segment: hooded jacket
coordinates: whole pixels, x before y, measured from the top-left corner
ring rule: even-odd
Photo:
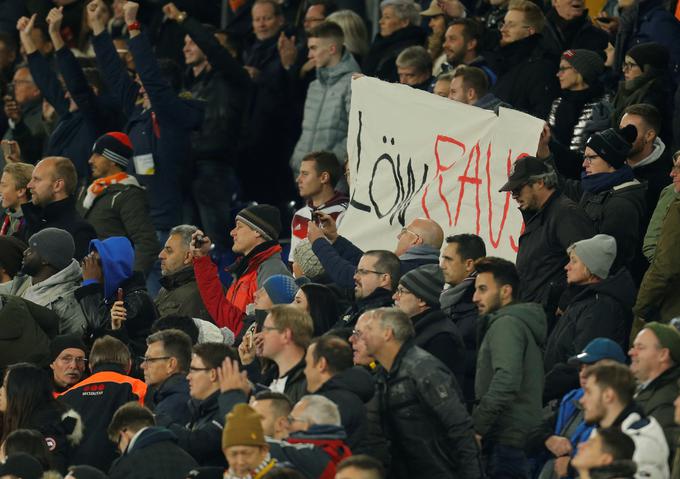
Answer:
[[[148,427],[138,432],[134,439],[134,443],[112,465],[109,471],[109,478],[116,479],[184,479],[189,471],[199,464],[185,451],[177,445],[177,438],[171,431],[160,427]]]
[[[391,445],[392,464],[390,478],[423,478],[436,479],[464,477],[470,479],[483,477],[478,450],[470,417],[460,399],[455,380],[451,372],[436,358],[415,345],[412,340],[402,344],[389,372],[381,368],[377,373],[378,397],[384,432]]]
[[[545,314],[540,305],[533,303],[513,303],[479,319],[479,344],[475,388],[478,404],[472,415],[476,433],[481,435],[484,441],[522,449],[529,434],[540,426],[541,417],[543,382],[543,359],[542,350],[545,340],[547,327]]]
[[[372,375],[361,367],[356,366],[338,373],[328,380],[314,393],[328,398],[338,406],[343,427],[347,435],[347,444],[354,453],[368,452],[362,442],[366,436],[367,420],[365,403],[369,401],[374,395],[375,385]]]
[[[576,368],[567,364],[568,359],[582,351],[591,340],[600,337],[605,337],[615,341],[626,351],[632,320],[632,309],[636,288],[630,273],[625,268],[598,283],[588,285],[575,296],[555,325],[548,338],[544,358],[545,375],[544,402],[560,398],[569,391],[579,387],[578,372]]]
[[[361,68],[346,48],[338,65],[318,68],[316,72],[316,79],[310,84],[305,101],[301,135],[295,147],[290,164],[296,177],[303,157],[313,151],[331,151],[339,158],[343,158],[346,153],[347,133],[350,105],[350,86],[352,73],[359,72]]]
[[[43,306],[55,312],[59,318],[59,334],[83,333],[86,325],[85,316],[75,297],[75,290],[80,287],[82,276],[81,267],[74,258],[71,263],[66,267],[40,283],[33,285],[31,276],[19,274],[10,282],[0,285],[0,292],[21,297],[36,304]]]
[[[661,139],[662,138],[656,137],[653,143],[653,149],[650,155],[636,164],[631,166],[636,179],[647,186],[647,195],[648,217],[652,215],[653,209],[657,204],[662,190],[672,182],[669,173],[672,167],[672,163],[669,150]]]

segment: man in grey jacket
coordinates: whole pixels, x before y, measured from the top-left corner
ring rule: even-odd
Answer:
[[[331,22],[323,22],[311,31],[308,38],[309,57],[316,65],[317,78],[309,86],[305,102],[302,132],[291,158],[290,164],[296,178],[303,157],[311,152],[323,150],[332,151],[339,158],[346,158],[346,141],[351,97],[350,86],[352,73],[359,72],[360,67],[349,52],[343,47],[344,37],[341,27]]]
[[[59,318],[59,334],[82,333],[85,325],[85,318],[82,310],[74,295],[75,290],[80,287],[82,276],[80,265],[73,257],[75,248],[73,239],[69,233],[57,228],[46,228],[31,236],[29,240],[29,246],[24,253],[22,271],[12,281],[0,285],[0,293],[17,296],[52,310]]]

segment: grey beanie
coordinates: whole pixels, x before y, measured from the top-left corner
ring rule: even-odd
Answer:
[[[305,276],[313,280],[320,277],[326,273],[323,266],[312,249],[312,246],[309,240],[304,239],[296,246],[293,252],[293,260],[298,266]]]
[[[67,231],[61,229],[50,227],[42,230],[31,236],[28,243],[30,248],[37,253],[46,262],[57,270],[61,270],[65,268],[72,262],[75,251],[75,246],[73,238]]]
[[[579,241],[571,245],[568,249],[568,253],[573,252],[585,265],[592,274],[602,279],[607,278],[617,253],[616,239],[611,236],[603,234],[597,234],[591,238]]]
[[[599,77],[604,71],[604,59],[597,53],[593,51],[585,49],[577,49],[573,50],[568,50],[563,53],[561,58],[570,64],[582,76],[584,81],[591,87],[597,81]]]
[[[440,308],[439,298],[442,292],[444,285],[444,276],[438,264],[428,264],[419,267],[408,272],[402,276],[399,282],[402,285],[417,297],[424,301],[427,305],[433,308]]]

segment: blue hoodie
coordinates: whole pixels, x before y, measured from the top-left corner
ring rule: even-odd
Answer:
[[[133,247],[129,239],[125,237],[114,236],[102,241],[97,239],[91,240],[90,245],[90,252],[96,250],[99,254],[101,262],[104,280],[104,297],[106,300],[114,298],[117,290],[123,282],[129,279],[133,274],[133,268],[135,255]]]

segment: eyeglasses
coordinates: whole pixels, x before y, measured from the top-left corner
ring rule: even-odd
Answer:
[[[405,294],[413,294],[413,293],[399,286],[396,291],[396,295],[399,296],[401,296]]]
[[[357,268],[355,273],[361,276],[364,276],[368,274],[372,274],[381,275],[386,274],[388,273],[371,270],[361,268]]]
[[[567,66],[565,67],[559,67],[558,69],[558,73],[564,73],[566,71],[575,69],[571,66]]]
[[[639,67],[639,65],[633,62],[624,62],[622,65],[622,70],[624,71],[632,69],[637,67],[638,69]]]
[[[600,158],[600,156],[598,155],[584,155],[584,161],[585,161],[590,165],[591,165],[594,159]]]
[[[522,25],[510,22],[507,23],[503,21],[502,21],[498,23],[498,29],[501,30],[504,28],[511,29],[516,27],[523,28],[531,28],[530,26],[526,25]]]
[[[309,422],[308,420],[294,417],[293,415],[289,415],[288,414],[287,419],[289,423],[298,422]]]
[[[397,236],[398,239],[402,237],[404,235],[408,233],[413,235],[418,239],[420,239],[420,235],[411,230],[410,230],[407,228],[402,228],[400,232]]]
[[[146,362],[150,363],[161,360],[166,360],[172,358],[168,356],[158,357],[148,357],[142,356],[140,357],[139,358],[142,363]]]
[[[353,329],[351,332],[351,337],[353,337],[357,339],[359,339],[362,337],[363,333],[361,330]]]
[[[78,365],[84,365],[87,361],[87,359],[83,357],[65,356],[60,358],[59,357],[59,361],[64,364],[69,364],[73,362],[74,362]]]

